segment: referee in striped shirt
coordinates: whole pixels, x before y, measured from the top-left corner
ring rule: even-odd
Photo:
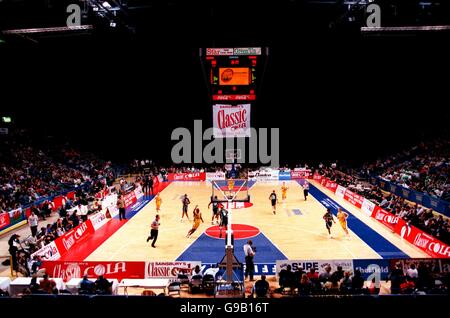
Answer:
[[[158,235],[158,234],[160,223],[159,224],[160,216],[158,215],[156,215],[155,219],[151,224],[151,228],[150,235],[147,239],[147,242],[151,240],[153,240],[151,245],[154,249],[156,247],[155,245]]]

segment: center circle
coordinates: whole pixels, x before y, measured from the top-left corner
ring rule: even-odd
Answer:
[[[259,234],[260,230],[256,227],[248,225],[242,224],[232,224],[231,226],[233,231],[234,237],[235,240],[242,239],[247,239],[255,236]],[[220,239],[225,239],[226,237],[226,229],[224,228],[222,229],[222,233],[220,233],[220,227],[216,225],[217,226],[212,226],[208,228],[205,232],[205,234],[213,238]]]

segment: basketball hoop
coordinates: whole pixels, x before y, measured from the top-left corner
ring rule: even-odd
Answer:
[[[234,162],[235,160],[239,160],[242,158],[242,154],[241,149],[226,149],[225,152],[225,158],[227,162]]]

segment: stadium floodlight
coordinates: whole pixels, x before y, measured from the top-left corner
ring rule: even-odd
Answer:
[[[108,9],[113,7],[106,1],[105,0],[102,4],[103,8],[104,7]]]
[[[5,123],[11,123],[12,122],[12,118],[10,117],[2,117],[2,122]]]

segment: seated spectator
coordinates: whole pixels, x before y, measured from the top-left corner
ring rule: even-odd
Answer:
[[[293,275],[294,277],[294,286],[295,288],[299,288],[300,282],[303,275],[303,274],[307,274],[303,271],[303,269],[302,267],[298,267],[296,273],[295,271]]]
[[[403,283],[400,284],[400,289],[402,294],[410,294],[414,292],[415,285],[413,281],[410,277],[406,276],[403,282]]]
[[[80,282],[79,293],[82,294],[94,294],[95,292],[95,290],[96,284],[90,280],[89,280],[87,275],[84,275],[82,280]]]
[[[341,291],[346,294],[351,293],[352,289],[352,279],[350,276],[350,272],[348,271],[347,270],[344,274],[344,276],[341,281],[340,286]]]
[[[112,283],[110,282],[102,276],[101,274],[95,282],[95,285],[96,293],[101,294],[112,294]]]
[[[409,269],[408,269],[406,273],[407,277],[412,278],[410,279],[414,279],[413,280],[418,278],[418,270],[416,268],[415,264],[411,264]]]
[[[351,288],[354,293],[361,293],[363,289],[364,285],[364,278],[363,278],[361,273],[360,270],[355,270],[355,272],[352,278],[352,281]]]
[[[192,272],[192,276],[203,276],[199,265],[196,265]]]
[[[279,274],[279,284],[282,289],[287,288],[285,287],[291,288],[295,285],[294,282],[293,277],[294,279],[293,274],[291,270],[291,265],[287,265],[286,269],[282,269]]]
[[[40,289],[49,294],[56,293],[57,293],[56,284],[56,283],[53,279],[49,279],[47,274],[45,274],[39,284],[40,285]]]
[[[389,276],[389,279],[391,283],[391,294],[396,294],[400,293],[400,286],[403,282],[404,280],[404,276],[401,265],[400,263],[397,263],[392,271]]]
[[[379,284],[378,287],[375,278],[373,278],[369,284],[367,288],[368,293],[371,295],[375,295],[379,294],[380,288]]]
[[[325,269],[325,271],[320,274],[319,277],[319,282],[323,284],[327,282],[328,281],[330,281],[331,277],[331,268],[330,266],[326,266]]]
[[[257,280],[253,286],[252,295],[257,298],[263,298],[268,296],[269,288],[270,288],[269,284],[266,280],[266,276],[264,275],[262,275],[260,280]]]
[[[330,281],[334,283],[339,283],[344,276],[344,272],[342,268],[342,266],[337,266],[337,270],[331,274]]]
[[[309,279],[307,275],[308,274],[303,274],[301,278],[298,290],[299,295],[310,295],[313,289],[313,285]]]
[[[31,280],[29,288],[32,294],[43,293],[44,293],[41,289],[40,284],[37,283],[37,276],[35,275],[34,274]]]

